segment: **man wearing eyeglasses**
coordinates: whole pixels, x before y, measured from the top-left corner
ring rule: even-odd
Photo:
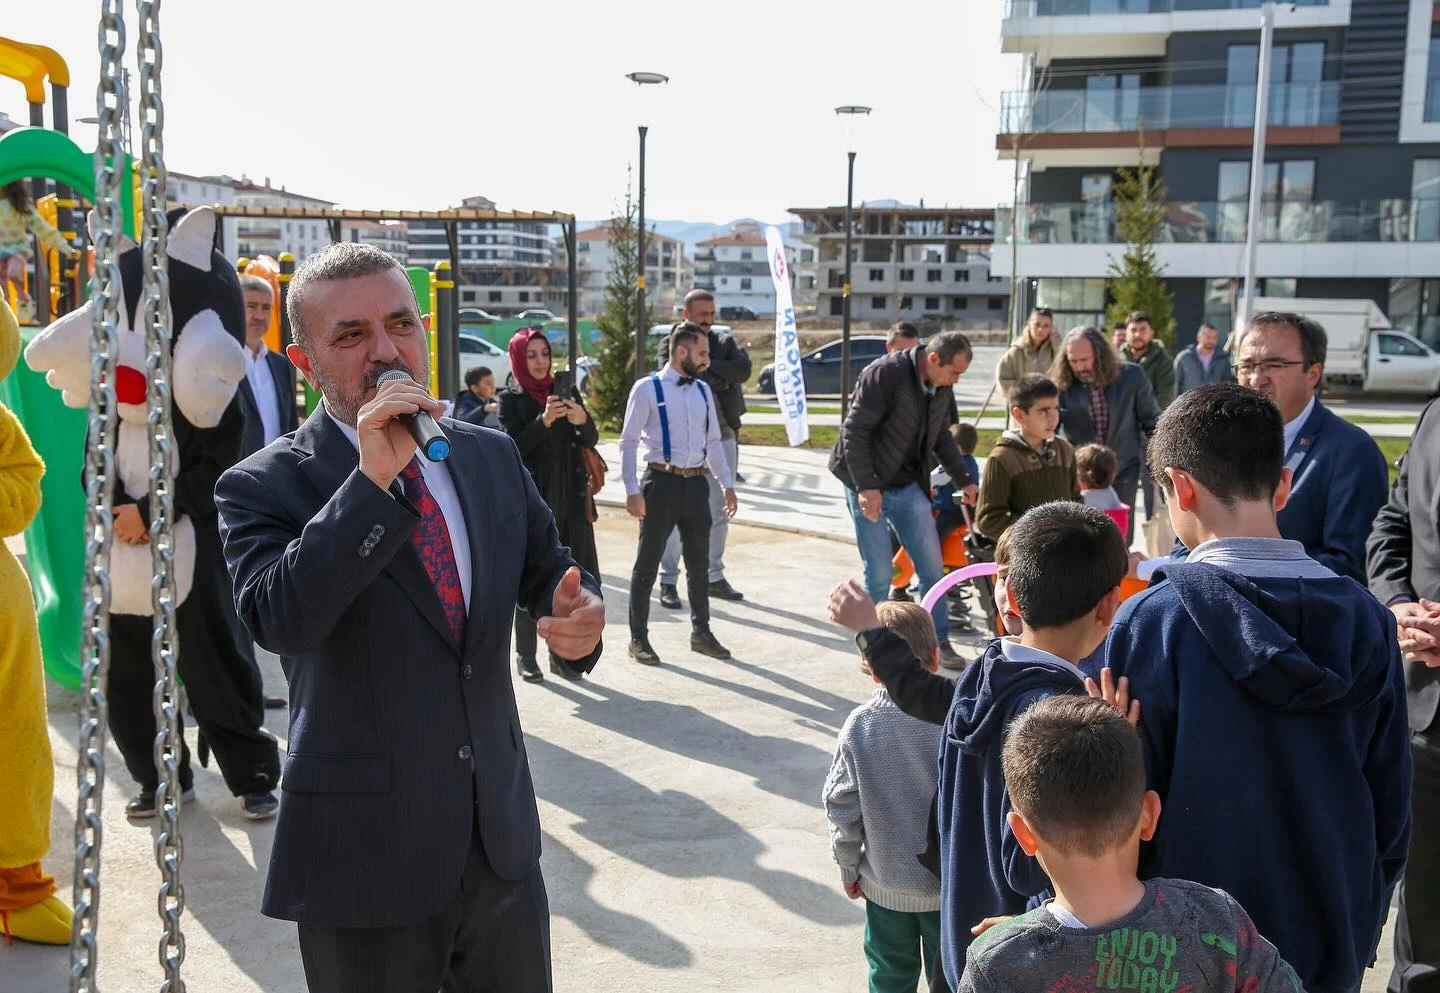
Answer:
[[[1365,583],[1365,545],[1377,513],[1388,497],[1388,475],[1385,460],[1376,443],[1364,430],[1340,418],[1318,401],[1317,390],[1323,378],[1328,339],[1322,326],[1312,319],[1293,313],[1267,312],[1254,315],[1241,338],[1235,370],[1238,382],[1267,396],[1279,409],[1284,420],[1285,465],[1294,475],[1288,499],[1276,517],[1282,537],[1302,542],[1308,555],[1336,572]]]

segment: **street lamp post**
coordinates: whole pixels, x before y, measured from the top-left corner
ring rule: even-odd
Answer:
[[[647,337],[645,293],[646,283],[645,175],[645,148],[648,129],[646,125],[639,125],[639,174],[637,248],[637,272],[635,326],[635,377],[637,381],[646,375],[647,369],[646,343]],[[649,72],[631,72],[625,77],[640,86],[668,83],[669,77],[659,73]]]
[[[856,155],[853,145],[853,127],[850,132],[852,148],[847,150],[847,193],[845,219],[844,278],[842,293],[842,342],[841,357],[842,417],[847,414],[852,382],[851,371],[851,328],[853,201],[854,164]],[[835,113],[853,124],[857,117],[870,115],[871,108],[857,105],[845,105],[835,108]]]
[[[1256,257],[1260,228],[1264,175],[1264,160],[1266,140],[1270,75],[1273,45],[1275,6],[1274,2],[1264,2],[1261,8],[1261,32],[1258,56],[1256,108],[1252,139],[1252,154],[1249,187],[1246,238],[1240,303],[1232,333],[1242,333],[1252,313],[1256,280]]]

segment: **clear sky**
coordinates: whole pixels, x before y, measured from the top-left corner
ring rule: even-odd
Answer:
[[[1000,91],[1016,86],[1017,59],[999,54],[1000,0],[733,0],[704,6],[683,0],[527,0],[523,2],[316,0],[243,4],[173,0],[162,5],[166,161],[187,174],[240,173],[357,208],[441,208],[474,193],[491,197],[504,209],[568,210],[586,218],[606,216],[623,197],[627,168],[637,157],[636,124],[647,123],[647,215],[657,218],[722,221],[745,215],[783,222],[787,207],[844,203],[846,138],[832,111],[838,104],[871,104],[875,113],[856,131],[856,200],[890,198],[935,205],[991,206],[1009,199],[1009,168],[993,151]],[[0,26],[6,37],[56,48],[71,64],[71,117],[93,116],[98,65],[96,0],[12,0]],[[21,85],[0,78],[0,109],[24,124],[29,116]],[[638,69],[670,75],[667,86],[638,87],[622,77]],[[134,71],[135,4],[126,2],[130,68]],[[84,148],[93,147],[94,128],[76,124],[71,131]]]

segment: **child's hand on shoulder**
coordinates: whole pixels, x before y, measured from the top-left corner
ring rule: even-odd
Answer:
[[[1091,698],[1103,700],[1116,708],[1133,727],[1137,724],[1140,716],[1140,700],[1130,700],[1128,677],[1121,677],[1117,683],[1112,681],[1112,670],[1108,666],[1101,669],[1101,680],[1098,686],[1093,678],[1086,677],[1085,686],[1087,693]]]

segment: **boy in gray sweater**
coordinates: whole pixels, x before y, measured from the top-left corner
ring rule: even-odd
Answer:
[[[916,857],[926,849],[932,798],[935,794],[941,727],[911,718],[897,708],[882,685],[871,699],[850,713],[841,730],[833,763],[822,792],[830,829],[832,849],[847,897],[866,900],[865,948],[871,993],[914,993],[923,966],[928,982],[938,968],[940,882]],[[940,664],[939,644],[931,615],[915,602],[883,601],[875,606],[882,624],[900,636],[933,673]]]
[[[1014,807],[1007,821],[1022,851],[1038,859],[1052,880],[1055,896],[1036,909],[993,926],[969,946],[958,993],[1059,990],[1069,993],[1118,989],[1155,993],[1189,990],[1198,993],[1303,993],[1297,976],[1269,941],[1260,936],[1245,910],[1228,894],[1193,882],[1159,878],[1141,882],[1137,877],[1140,843],[1153,837],[1160,814],[1159,794],[1145,789],[1146,777],[1140,741],[1135,729],[1110,702],[1059,694],[1040,700],[1011,723],[1002,752],[1004,779]],[[1113,689],[1106,685],[1103,696],[1113,699]]]

